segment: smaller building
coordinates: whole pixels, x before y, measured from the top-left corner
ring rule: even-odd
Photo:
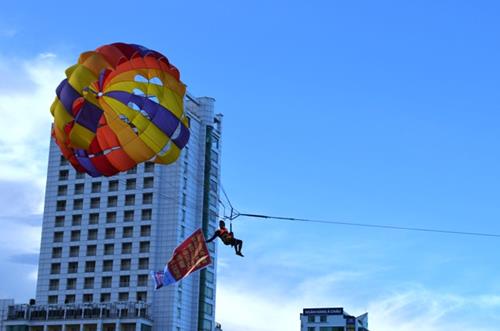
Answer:
[[[368,312],[360,316],[356,317],[345,312],[344,308],[338,307],[333,308],[304,308],[302,313],[300,314],[301,326],[301,331],[368,331]]]
[[[7,319],[9,308],[10,305],[14,305],[14,300],[12,299],[0,299],[0,331],[2,331],[4,330],[5,320]]]
[[[30,304],[12,305],[8,306],[7,316],[3,327],[0,331],[152,331],[152,319],[150,313],[150,305],[143,302],[132,303],[124,302],[122,303],[96,303],[74,304],[46,305]]]

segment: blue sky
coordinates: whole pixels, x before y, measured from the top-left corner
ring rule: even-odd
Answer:
[[[181,70],[181,77],[193,94],[216,97],[217,111],[224,114],[223,183],[232,201],[241,211],[320,219],[483,232],[500,233],[499,109],[500,91],[500,5],[494,1],[256,1],[234,1],[132,2],[90,1],[63,4],[57,1],[6,2],[0,13],[0,111],[4,119],[4,133],[0,137],[0,221],[4,230],[0,236],[0,270],[13,271],[0,275],[0,297],[13,297],[22,302],[33,296],[50,123],[49,109],[56,85],[62,79],[64,68],[75,62],[80,52],[116,41],[139,43],[164,53]],[[244,242],[244,260],[223,249],[219,260],[217,318],[227,330],[290,330],[299,328],[299,311],[306,306],[343,306],[352,314],[370,313],[371,330],[428,331],[472,328],[482,331],[495,330],[500,320],[500,295],[498,253],[499,239],[419,233],[247,219],[238,219],[233,226]],[[19,283],[16,273],[27,275],[24,283]]]

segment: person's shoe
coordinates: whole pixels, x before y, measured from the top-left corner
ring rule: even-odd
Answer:
[[[238,255],[242,257],[244,257],[244,255],[240,252],[236,252],[236,255]]]

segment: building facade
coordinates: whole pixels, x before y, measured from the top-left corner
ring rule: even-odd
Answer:
[[[305,308],[300,315],[301,325],[301,331],[368,331],[368,312],[362,315],[357,317],[351,315],[344,311],[344,309],[336,307],[337,308]]]
[[[29,330],[92,330],[107,331],[130,330],[176,331],[211,330],[215,329],[216,247],[214,243],[208,244],[214,264],[177,283],[155,291],[150,276],[150,270],[162,270],[176,246],[198,228],[202,228],[207,236],[215,232],[218,213],[222,115],[214,114],[214,99],[206,97],[196,98],[188,94],[184,104],[190,121],[190,140],[177,161],[169,166],[146,162],[127,172],[111,177],[94,178],[76,172],[61,155],[57,145],[51,140],[47,179],[36,297],[35,305],[10,306],[6,331]]]

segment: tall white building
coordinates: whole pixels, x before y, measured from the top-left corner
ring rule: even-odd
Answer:
[[[368,331],[368,312],[360,316],[356,317],[347,313],[342,307],[335,307],[333,308],[305,308],[300,315],[301,325],[301,331]]]
[[[190,119],[190,140],[177,161],[170,165],[159,165],[149,162],[140,164],[133,170],[111,177],[94,178],[76,172],[61,155],[55,143],[51,140],[47,180],[36,298],[35,305],[10,306],[6,331],[34,330],[135,331],[174,331],[213,330],[215,326],[216,248],[214,243],[208,244],[214,261],[211,266],[190,276],[178,283],[154,291],[150,270],[162,270],[177,245],[199,227],[203,228],[206,236],[211,235],[216,228],[218,213],[222,115],[214,114],[214,99],[206,97],[197,98],[187,95],[185,107]]]

